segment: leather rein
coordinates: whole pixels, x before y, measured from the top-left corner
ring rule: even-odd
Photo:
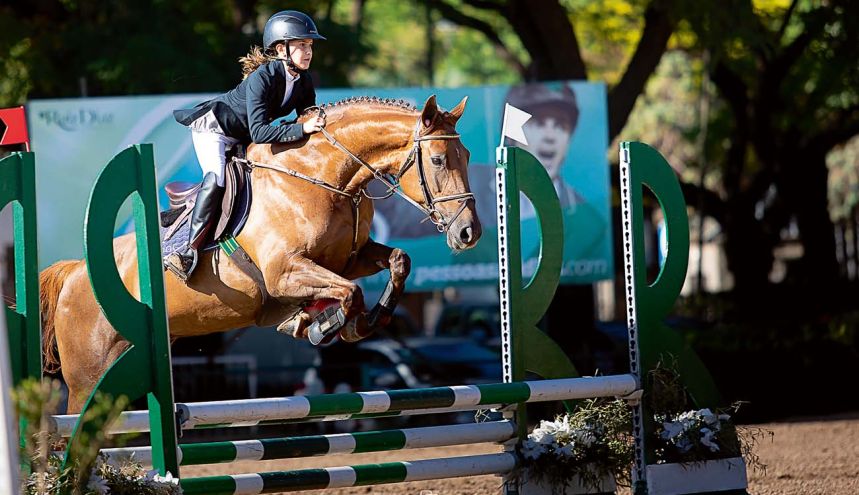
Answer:
[[[424,141],[460,139],[460,134],[433,135],[419,136],[420,118],[416,124],[413,139],[413,147],[401,165],[396,175],[385,174],[353,153],[323,127],[321,132],[331,144],[342,151],[354,161],[372,172],[373,178],[384,183],[388,189],[384,195],[377,197],[369,196],[365,186],[355,193],[351,194],[323,180],[309,176],[288,168],[241,158],[233,159],[253,169],[262,168],[277,171],[308,182],[339,195],[350,198],[355,217],[353,243],[348,266],[352,265],[357,255],[359,206],[364,196],[372,200],[388,198],[396,193],[427,216],[421,222],[429,220],[434,224],[439,232],[446,232],[464,210],[468,201],[474,199],[474,195],[470,192],[434,197],[427,182],[420,143]],[[403,174],[415,164],[417,168],[418,180],[426,205],[409,198],[402,190],[400,184]],[[449,220],[443,213],[436,208],[437,203],[459,200],[459,207]],[[311,107],[307,110],[318,109],[320,117],[325,115],[322,107]]]

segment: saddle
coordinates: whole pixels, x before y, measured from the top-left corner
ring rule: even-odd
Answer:
[[[251,169],[233,158],[243,158],[240,151],[229,157],[225,169],[225,191],[221,206],[221,212],[211,240],[206,243],[203,249],[210,250],[218,247],[219,240],[226,236],[234,237],[239,234],[247,220],[252,200],[252,191],[250,177]],[[174,238],[187,223],[194,205],[201,184],[184,181],[174,181],[164,186],[169,202],[168,209],[160,213],[162,232],[163,251],[165,255],[175,251],[170,243],[165,242]]]
[[[243,160],[243,150],[239,149],[235,153],[228,155],[225,170],[225,190],[221,206],[221,211],[211,237],[199,250],[204,251],[222,249],[238,267],[255,282],[262,298],[263,308],[257,321],[258,326],[271,325],[269,314],[277,314],[280,304],[267,291],[262,273],[244,249],[238,243],[235,238],[246,224],[252,202],[251,169]],[[188,242],[190,234],[190,219],[201,184],[183,181],[167,183],[164,188],[169,200],[169,209],[160,212],[162,253],[166,256],[185,247]]]

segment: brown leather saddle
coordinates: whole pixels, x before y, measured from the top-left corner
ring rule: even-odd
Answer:
[[[278,313],[279,303],[267,291],[261,271],[235,238],[239,234],[246,223],[252,202],[251,169],[244,160],[241,153],[229,155],[225,170],[225,190],[218,219],[211,238],[202,246],[201,250],[206,251],[220,248],[237,266],[255,282],[263,299],[263,309],[257,322],[260,326],[270,325],[278,321],[270,321],[271,315]],[[169,201],[169,208],[161,212],[162,240],[162,252],[165,256],[187,245],[190,219],[201,183],[178,181],[164,185]]]
[[[232,156],[228,158],[225,170],[225,190],[217,223],[213,231],[212,241],[206,244],[207,250],[217,245],[219,240],[226,236],[236,236],[246,223],[252,200],[252,191],[250,178],[251,170],[244,162],[234,160]],[[182,226],[190,218],[201,183],[196,183],[184,181],[169,182],[164,186],[169,202],[168,210],[161,212],[161,225],[167,229],[161,239],[170,240]]]

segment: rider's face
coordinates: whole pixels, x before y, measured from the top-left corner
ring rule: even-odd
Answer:
[[[556,115],[548,114],[544,115],[536,115],[524,125],[523,130],[529,144],[524,148],[538,158],[553,180],[558,178],[561,166],[566,156],[572,135],[573,129],[568,119],[562,118]]]
[[[311,63],[313,55],[313,39],[303,39],[301,40],[294,40],[290,41],[288,46],[289,52],[289,57],[296,66],[303,70],[307,70]]]

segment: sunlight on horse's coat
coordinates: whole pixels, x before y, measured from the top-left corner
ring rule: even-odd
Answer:
[[[251,325],[278,325],[304,338],[309,317],[302,309],[313,300],[336,299],[352,324],[348,334],[340,331],[344,340],[356,340],[368,336],[367,313],[360,288],[352,280],[389,268],[395,298],[403,292],[411,264],[404,251],[379,244],[369,238],[374,208],[370,199],[359,202],[357,228],[351,199],[275,170],[255,168],[252,176],[253,202],[248,220],[237,240],[261,269],[268,292],[280,302],[277,312],[262,314],[262,299],[254,282],[219,251],[205,253],[187,286],[168,272],[165,281],[171,337],[176,338],[214,333]],[[456,135],[455,126],[464,111],[466,99],[448,113],[438,108],[433,95],[420,111],[402,102],[364,98],[345,101],[324,107],[328,123],[326,129],[353,153],[384,173],[397,175],[412,150],[415,135],[419,137],[422,167],[411,166],[401,177],[401,188],[411,200],[434,212],[433,222],[445,225],[448,246],[455,251],[472,248],[480,238],[481,228],[473,200],[468,199],[467,163],[470,155]],[[116,333],[102,315],[92,294],[84,261],[59,261],[40,274],[45,354],[47,367],[61,370],[69,388],[69,412],[77,412],[106,368],[126,349],[127,343]],[[252,161],[278,165],[324,181],[355,196],[373,179],[373,174],[328,141],[322,134],[314,134],[301,145],[250,145],[247,156]],[[114,241],[118,269],[131,293],[138,294],[135,239],[131,233]],[[419,175],[425,175],[426,189],[421,187]]]

